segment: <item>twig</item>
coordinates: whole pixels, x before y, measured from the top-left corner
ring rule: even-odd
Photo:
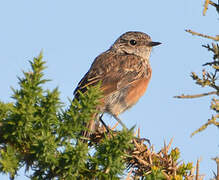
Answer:
[[[219,65],[219,62],[217,61],[212,61],[214,62],[209,62],[202,65],[202,66],[206,66],[209,65],[210,66],[215,65],[215,66]]]
[[[216,94],[219,92],[215,91],[210,92],[206,93],[191,95],[183,95],[183,94],[180,96],[174,96],[174,98],[186,98],[184,99],[188,98],[186,99],[193,98],[197,98],[210,95]]]
[[[210,0],[205,0],[205,2],[203,11],[203,15],[204,17],[208,8],[208,6],[210,2]]]
[[[167,147],[167,152],[168,152],[171,146],[173,141],[173,137],[172,137]]]
[[[219,35],[214,36],[216,37],[206,35],[192,31],[193,30],[186,29],[188,30],[184,30],[187,32],[192,34],[193,35],[201,36],[202,37],[210,39],[217,41],[219,41]]]
[[[219,157],[215,157],[217,158],[212,158],[212,160],[214,160],[216,162],[217,166],[217,175],[214,176],[216,176],[216,180],[219,180]]]
[[[114,130],[119,124],[117,121],[116,124],[110,129]]]
[[[131,169],[127,175],[127,176],[125,180],[131,180],[131,176],[133,171],[133,168],[131,168]]]
[[[209,46],[209,44],[207,45],[202,45],[202,47],[204,47],[208,49],[208,51],[215,52],[214,49]]]
[[[217,8],[219,5],[211,1],[209,1],[209,5],[210,4],[215,7]]]
[[[210,0],[205,0],[205,2],[203,12],[204,17],[208,8],[208,6],[209,4],[215,7],[219,14],[219,4],[217,4],[213,2]]]
[[[219,180],[219,158],[217,158],[219,157],[215,158],[215,162],[217,163],[217,175],[216,179]]]
[[[198,180],[199,178],[199,167],[200,159],[197,160],[196,169],[196,178],[194,179]]]
[[[219,118],[219,114],[214,115],[216,116],[212,116],[212,118],[207,121],[208,122],[203,125],[198,129],[191,134],[191,137],[198,133],[199,132],[203,131],[205,129],[210,125],[213,124],[218,127],[219,127],[219,122],[215,121]]]
[[[208,3],[215,7],[218,13],[219,13],[219,0],[217,5],[216,3],[215,3],[211,1]]]

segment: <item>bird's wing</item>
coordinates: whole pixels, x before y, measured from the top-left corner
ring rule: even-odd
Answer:
[[[98,82],[101,82],[101,89],[104,95],[108,95],[131,84],[144,77],[148,74],[147,73],[140,57],[135,55],[121,54],[112,54],[106,52],[104,55],[104,53],[97,57],[92,65],[90,69],[85,75],[79,83],[77,87],[74,92],[75,98],[78,98],[79,95],[78,90],[82,92],[82,93],[86,92],[88,86],[94,86],[98,84]]]

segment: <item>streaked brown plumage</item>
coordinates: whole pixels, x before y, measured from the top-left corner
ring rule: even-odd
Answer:
[[[108,113],[112,115],[118,120],[118,115],[126,110],[136,103],[139,99],[145,92],[151,77],[152,70],[149,61],[149,59],[152,47],[162,43],[156,42],[152,42],[150,36],[144,33],[140,32],[132,32],[127,32],[120,36],[110,48],[110,49],[104,52],[97,57],[94,61],[89,70],[82,79],[79,83],[77,87],[74,92],[75,98],[79,98],[78,90],[84,93],[88,86],[94,86],[101,81],[101,89],[103,93],[104,97],[102,100],[102,104],[99,108],[101,112]],[[92,129],[92,125],[88,126]]]

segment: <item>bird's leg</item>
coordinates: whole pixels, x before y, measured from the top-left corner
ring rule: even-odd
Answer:
[[[122,123],[122,121],[115,115],[112,116],[117,120],[117,122],[124,128],[122,129],[128,130],[124,123]]]
[[[151,145],[150,139],[145,138],[141,138],[135,137],[135,138],[138,142],[145,141],[149,144],[150,147]]]
[[[101,122],[106,129],[109,134],[110,131],[108,127],[105,123],[102,118],[103,116],[103,115],[102,113],[99,117],[100,122]]]

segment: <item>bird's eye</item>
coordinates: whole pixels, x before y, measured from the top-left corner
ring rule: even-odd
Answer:
[[[130,39],[130,44],[134,46],[135,45],[138,43],[136,41],[132,39],[131,41]]]

